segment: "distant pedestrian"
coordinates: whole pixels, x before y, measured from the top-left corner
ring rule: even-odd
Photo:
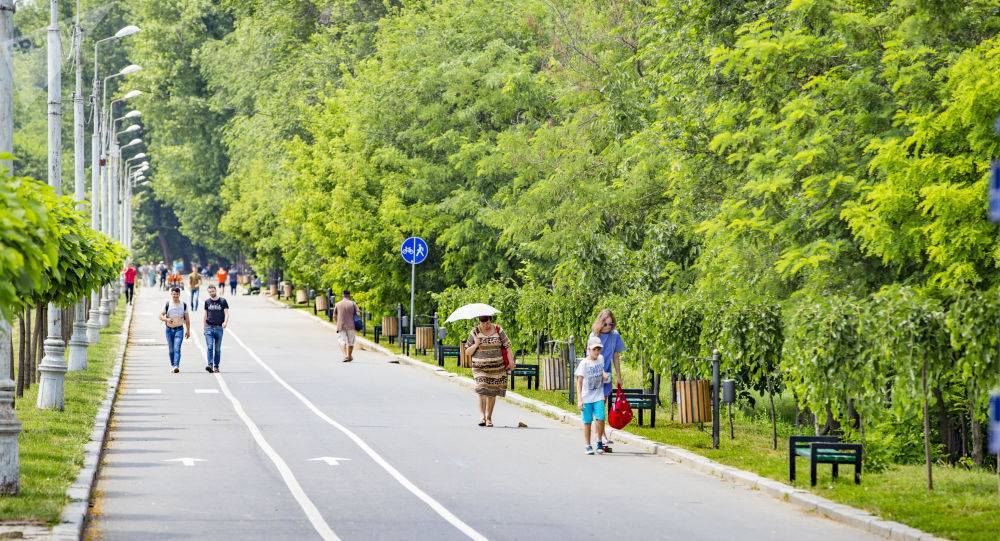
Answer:
[[[607,411],[605,406],[604,383],[610,381],[610,374],[604,368],[604,359],[601,354],[602,346],[601,340],[594,336],[590,336],[587,343],[587,356],[578,363],[575,373],[575,382],[577,397],[577,405],[581,412],[587,455],[595,455],[595,450],[591,438],[592,434],[591,425],[596,424],[597,441],[596,445],[596,454],[604,454],[605,448],[600,434],[603,434]]]
[[[198,268],[195,268],[188,276],[188,283],[190,290],[190,295],[191,307],[193,311],[197,311],[199,305],[200,289],[202,278]]]
[[[131,304],[134,296],[136,275],[137,275],[137,270],[130,261],[123,274],[125,287],[125,295],[127,304]]]
[[[228,276],[229,276],[229,281],[230,291],[231,295],[235,295],[236,293],[238,279],[238,275],[235,271],[231,271]]]
[[[157,268],[158,273],[160,278],[160,290],[167,290],[167,285],[166,281],[168,273],[168,268],[165,263],[162,259]]]
[[[510,349],[511,343],[505,332],[492,321],[492,316],[480,316],[478,325],[472,329],[468,341],[471,345],[466,348],[466,353],[472,357],[472,368],[476,392],[479,396],[479,409],[482,416],[478,426],[493,427],[492,415],[498,395],[505,396],[508,379],[508,372],[503,359],[503,349]]]
[[[204,304],[205,311],[204,326],[204,333],[206,344],[207,362],[205,370],[209,372],[219,372],[221,353],[221,344],[224,329],[228,326],[229,312],[229,306],[227,300],[217,296],[217,289],[215,285],[208,285],[208,296]]]
[[[190,321],[187,303],[180,301],[180,287],[173,287],[171,291],[171,296],[159,317],[166,327],[166,336],[170,362],[174,373],[178,373],[181,360],[181,348],[183,339],[190,338]]]
[[[602,344],[602,356],[604,360],[604,371],[610,374],[613,366],[613,376],[618,378],[618,382],[622,382],[621,367],[621,353],[626,351],[626,346],[617,328],[617,323],[612,311],[604,308],[598,315],[592,326],[592,332],[590,336],[598,338]],[[598,428],[598,435],[606,452],[612,452],[611,441],[605,434],[605,428],[602,423]],[[612,398],[611,398],[613,378],[604,383],[604,397],[610,409]]]
[[[216,274],[216,278],[218,283],[218,287],[220,290],[220,295],[224,295],[225,290],[226,286],[227,277],[227,273],[225,268],[220,266],[220,267]]]
[[[342,350],[343,358],[342,362],[349,362],[353,361],[353,352],[356,336],[355,316],[359,315],[359,310],[357,304],[351,299],[349,290],[344,290],[342,300],[336,303],[334,307],[334,311],[338,336],[338,341]]]

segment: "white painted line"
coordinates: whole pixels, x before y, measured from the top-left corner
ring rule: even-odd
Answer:
[[[161,394],[161,389],[147,388],[141,388],[135,390],[135,394]]]
[[[401,484],[405,488],[425,503],[439,515],[468,537],[478,541],[487,541],[486,537],[478,532],[444,507],[429,495],[416,486],[357,435],[325,414],[304,396],[286,382],[244,343],[230,326],[227,331],[249,354],[255,361],[271,375],[274,379],[320,418],[347,436],[357,445],[374,461]]]
[[[217,389],[195,389],[194,393],[199,394],[216,394],[220,391]]]
[[[351,460],[346,458],[330,457],[327,456],[323,457],[319,457],[310,459],[307,461],[322,461],[331,466],[340,466],[339,461],[349,461]]]
[[[239,401],[230,391],[220,373],[215,373],[214,375],[222,392],[231,403],[235,411],[246,426],[257,444],[273,463],[287,486],[314,528],[324,541],[340,541],[338,537],[324,519],[315,505],[309,498],[286,463],[266,440],[258,427],[245,411]],[[203,355],[207,354],[204,347],[197,339],[193,341]]]
[[[181,462],[185,466],[194,466],[196,462],[203,462],[207,460],[203,459],[184,457],[186,458],[181,458],[164,460],[164,462]]]

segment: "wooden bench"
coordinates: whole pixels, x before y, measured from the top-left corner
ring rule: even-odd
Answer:
[[[650,414],[650,427],[655,427],[655,419],[657,402],[657,398],[655,394],[646,392],[645,390],[636,388],[623,388],[622,390],[628,403],[634,410],[638,410],[638,421],[640,426],[644,424],[643,410],[649,410]],[[609,402],[607,400],[608,414],[616,395],[616,391],[613,387]]]
[[[516,364],[510,375],[510,389],[515,390],[515,381],[516,377],[526,377],[528,380],[528,389],[531,389],[533,382],[535,390],[539,389],[540,376],[539,365],[529,364]]]
[[[456,360],[456,365],[460,365],[460,359],[461,355],[460,346],[453,346],[439,345],[438,352],[438,364],[443,367],[445,364],[445,359],[449,357],[454,357]]]
[[[797,455],[810,460],[810,482],[812,487],[817,484],[817,464],[832,464],[832,478],[838,478],[840,464],[854,464],[854,484],[860,484],[861,480],[863,446],[859,444],[841,443],[839,436],[790,436],[789,441],[789,477],[791,482],[795,482],[796,474],[795,468]]]

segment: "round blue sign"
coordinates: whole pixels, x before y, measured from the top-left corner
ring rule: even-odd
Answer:
[[[401,255],[406,263],[413,264],[420,264],[425,260],[428,254],[428,248],[427,244],[422,238],[416,237],[409,237],[401,244]]]

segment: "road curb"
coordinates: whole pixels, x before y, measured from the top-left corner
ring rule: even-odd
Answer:
[[[806,511],[813,512],[840,523],[889,539],[904,541],[947,541],[933,535],[898,522],[884,520],[864,510],[835,502],[812,493],[748,471],[725,465],[685,449],[653,441],[644,437],[608,427],[608,433],[616,439],[638,447],[648,453],[663,457],[698,471],[753,490],[758,490],[775,498],[795,505]],[[476,385],[470,378],[455,374],[440,367],[394,352],[359,335],[356,339],[363,349],[381,353],[402,364],[426,370],[463,387],[472,388]],[[577,415],[546,403],[507,391],[506,401],[576,427],[582,426],[582,422]],[[294,310],[325,324],[329,322],[315,315],[299,310]],[[284,308],[293,308],[265,295],[268,301]]]
[[[85,446],[84,464],[75,481],[66,491],[69,502],[63,509],[60,523],[52,528],[51,539],[61,541],[80,540],[82,537],[93,496],[93,491],[107,439],[108,429],[121,378],[121,373],[126,352],[134,309],[134,304],[128,304],[126,314],[121,327],[118,349],[118,355],[107,383],[107,391],[104,399],[98,409],[89,442]]]

